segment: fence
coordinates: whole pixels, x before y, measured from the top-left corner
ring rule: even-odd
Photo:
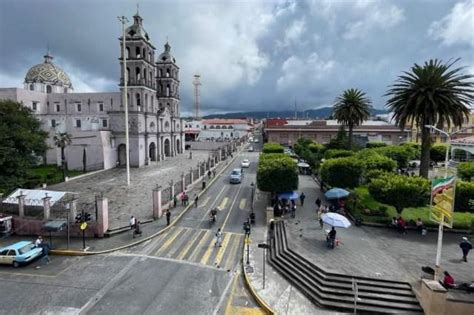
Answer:
[[[182,191],[182,181],[180,181],[174,184],[174,191],[175,195],[177,195],[181,193]]]
[[[171,200],[172,196],[171,195],[171,187],[166,187],[168,188],[163,189],[161,193],[161,204],[163,205],[167,203]]]
[[[193,179],[195,180],[199,178],[199,173],[198,169],[194,169],[193,172]]]
[[[189,186],[191,183],[191,173],[187,173],[185,176],[185,186]]]

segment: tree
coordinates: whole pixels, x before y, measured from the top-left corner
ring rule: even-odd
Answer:
[[[364,165],[362,161],[353,157],[345,157],[343,158],[338,158],[326,160],[321,166],[320,172],[322,180],[331,186],[343,188],[351,188],[355,187],[359,184],[360,178],[362,174],[364,169]]]
[[[436,162],[443,162],[445,161],[447,145],[441,144],[437,144],[439,145],[433,145],[430,150],[430,159]],[[449,155],[449,150],[448,152],[448,157]]]
[[[67,165],[65,157],[65,148],[72,143],[71,136],[67,133],[59,133],[54,136],[54,142],[57,147],[61,149],[61,164],[63,172],[63,180],[65,180],[66,176],[67,169]]]
[[[41,122],[33,115],[31,110],[19,103],[8,100],[0,102],[0,191],[6,193],[26,183],[29,171],[38,161],[38,157],[42,156],[47,150],[46,141],[48,134],[41,129]]]
[[[348,89],[343,92],[343,94],[337,97],[333,112],[335,120],[342,124],[348,126],[349,132],[348,147],[350,151],[352,147],[353,128],[359,125],[370,117],[371,105],[371,101],[367,98],[365,93],[358,89]]]
[[[340,125],[336,138],[331,139],[328,144],[325,145],[326,149],[347,149],[348,147],[348,141],[347,134],[345,130],[344,125]]]
[[[458,175],[462,180],[467,181],[471,181],[474,176],[474,162],[461,162],[458,166],[457,171]]]
[[[298,175],[296,162],[291,158],[284,154],[261,154],[257,170],[257,185],[260,190],[274,193],[290,191],[296,190],[298,187]]]
[[[429,169],[431,141],[430,130],[424,126],[430,125],[450,127],[451,124],[461,127],[463,120],[469,116],[470,105],[474,100],[474,82],[471,80],[474,76],[460,73],[463,68],[450,69],[459,59],[445,64],[436,59],[425,62],[423,66],[416,64],[411,68],[411,72],[404,72],[389,89],[385,95],[390,97],[386,105],[391,112],[396,123],[400,128],[414,124],[421,129],[421,155],[420,176],[427,178]]]
[[[372,179],[368,185],[369,192],[377,201],[394,206],[398,214],[401,214],[404,208],[411,207],[424,206],[429,202],[430,186],[429,181],[421,177],[410,177],[387,173],[379,176],[378,178]]]
[[[455,211],[462,211],[474,213],[474,182],[462,181],[458,181],[456,185],[455,196]]]
[[[284,151],[284,147],[277,143],[265,143],[263,147],[263,153],[283,153]]]

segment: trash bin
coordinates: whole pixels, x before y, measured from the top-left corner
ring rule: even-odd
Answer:
[[[205,189],[206,187],[206,181],[202,181],[202,189]]]

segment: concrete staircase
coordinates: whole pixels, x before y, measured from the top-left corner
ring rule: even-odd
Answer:
[[[424,313],[415,296],[409,283],[396,281],[368,278],[327,272],[312,263],[288,247],[284,222],[279,220],[275,225],[274,236],[270,238],[270,253],[269,262],[275,269],[316,305],[324,309],[330,309],[345,312],[353,312],[354,306],[353,278],[357,283],[358,291],[357,312],[361,314],[388,314],[392,313],[413,314]]]

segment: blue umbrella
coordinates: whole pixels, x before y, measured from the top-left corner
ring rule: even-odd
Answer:
[[[329,190],[325,193],[326,200],[327,199],[335,199],[344,198],[348,196],[349,196],[350,192],[340,188],[333,188]]]
[[[281,199],[293,200],[298,198],[299,197],[298,193],[294,192],[283,192],[278,194],[278,198]]]

